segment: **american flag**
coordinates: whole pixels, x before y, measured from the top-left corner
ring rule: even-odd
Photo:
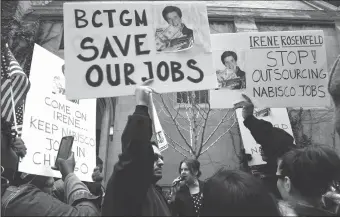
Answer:
[[[17,130],[18,136],[21,137],[22,132],[23,120],[24,103],[22,103],[22,104],[16,107],[16,112],[15,110],[16,115],[17,127],[17,129],[14,126],[11,128]]]
[[[1,64],[1,116],[10,122],[14,123],[14,116],[15,114],[17,120],[19,135],[21,134],[22,125],[23,107],[23,100],[25,99],[26,95],[30,88],[30,84],[29,80],[27,76],[22,69],[12,53],[6,44],[3,52],[1,56],[2,57]],[[12,99],[12,94],[13,92],[13,97],[14,105],[16,112],[14,114],[13,110]],[[11,94],[11,87],[13,89]]]

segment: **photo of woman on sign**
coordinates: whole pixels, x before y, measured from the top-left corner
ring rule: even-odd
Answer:
[[[246,81],[245,72],[240,69],[237,62],[238,58],[236,53],[233,51],[226,51],[221,55],[221,59],[222,63],[225,67],[223,70],[217,70],[216,72],[219,85],[220,88],[227,88],[233,90],[245,89],[246,87]]]
[[[157,27],[155,32],[156,42],[156,50],[164,52],[174,52],[191,48],[194,42],[194,37],[193,30],[189,28],[183,23],[182,16],[183,15],[181,9],[175,6],[166,6],[162,12],[162,17],[169,25],[165,28],[161,27]]]
[[[52,86],[52,94],[60,95],[64,95],[65,97],[65,77],[63,76],[61,75],[56,75],[53,77]],[[62,65],[62,71],[63,75],[65,74],[65,65]],[[79,100],[69,100],[74,103],[79,104]]]

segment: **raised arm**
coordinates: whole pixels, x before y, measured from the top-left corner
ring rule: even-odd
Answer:
[[[148,107],[150,100],[150,94],[151,90],[147,87],[143,86],[136,89],[136,97],[137,105],[134,114],[128,117],[128,121],[122,136],[122,152],[117,163],[115,164],[113,173],[108,182],[102,209],[102,216],[114,216],[118,215],[123,216],[137,216],[142,214],[142,205],[146,196],[148,189],[152,183],[153,167],[154,158],[153,157],[154,153],[150,141],[152,134],[152,123],[148,111]]]
[[[248,96],[242,94],[245,100],[236,104],[235,105],[234,109],[241,108],[242,108],[242,115],[244,119],[244,124],[250,131],[253,137],[258,144],[262,145],[266,145],[268,142],[266,141],[268,137],[271,133],[272,128],[273,130],[273,126],[270,122],[263,120],[258,119],[253,115],[254,111],[254,105]]]
[[[256,142],[261,145],[265,145],[271,142],[272,142],[269,138],[273,128],[273,126],[270,122],[263,120],[258,119],[254,116],[252,115],[250,115],[244,119],[244,125],[248,128]]]
[[[234,108],[242,108],[242,115],[244,119],[244,125],[248,128],[256,142],[261,146],[263,151],[266,152],[267,157],[273,157],[276,161],[276,157],[279,157],[283,152],[287,151],[294,146],[294,138],[289,134],[283,130],[279,128],[273,126],[270,122],[263,120],[257,119],[253,114],[254,106],[250,99],[244,94],[245,101],[236,104]]]

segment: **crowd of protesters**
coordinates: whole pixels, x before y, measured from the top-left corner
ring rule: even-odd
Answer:
[[[157,183],[162,177],[163,158],[156,142],[151,141],[152,133],[152,121],[149,114],[152,110],[153,102],[152,96],[154,91],[151,87],[153,80],[148,80],[141,86],[137,87],[135,92],[136,104],[135,112],[129,117],[124,131],[121,138],[122,152],[111,176],[107,184],[105,194],[101,183],[103,179],[101,175],[103,162],[97,158],[97,166],[93,173],[93,183],[82,183],[74,173],[75,161],[73,153],[68,159],[56,159],[63,179],[56,180],[50,177],[37,176],[33,175],[22,176],[17,170],[20,158],[25,157],[26,149],[24,142],[16,136],[16,132],[11,129],[11,123],[1,120],[1,212],[2,216],[22,216],[26,215],[49,216],[334,216],[339,215],[340,193],[339,185],[340,175],[340,157],[335,151],[327,146],[313,145],[301,148],[294,144],[294,138],[284,131],[275,127],[267,121],[257,119],[253,114],[254,106],[250,99],[246,96],[244,101],[235,105],[235,109],[242,108],[244,124],[249,130],[256,141],[261,147],[263,160],[268,162],[261,172],[261,176],[256,176],[251,173],[239,170],[220,169],[211,177],[204,181],[199,179],[201,174],[199,161],[195,159],[184,159],[179,165],[178,171],[179,175],[172,184],[172,189],[170,199],[165,198],[161,188]],[[334,91],[330,82],[329,89],[336,106],[336,112],[339,112],[340,98],[338,92]],[[339,64],[334,64],[332,75],[336,69],[340,71]]]

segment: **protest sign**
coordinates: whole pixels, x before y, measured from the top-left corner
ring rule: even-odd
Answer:
[[[254,114],[255,118],[262,119],[268,121],[272,123],[274,127],[280,128],[284,130],[288,133],[293,136],[293,134],[288,114],[286,108],[268,108],[266,109],[255,109]],[[260,152],[260,145],[256,143],[256,142],[248,129],[244,126],[243,122],[244,120],[242,116],[242,109],[237,109],[236,112],[239,124],[242,139],[246,154],[252,154],[252,160],[247,164],[250,166],[266,164],[262,159]]]
[[[306,30],[307,31],[252,32],[228,34],[219,34],[217,43],[223,43],[223,37],[226,44],[232,42],[232,48],[236,48],[244,52],[244,67],[241,71],[237,70],[226,70],[225,74],[230,74],[234,73],[234,77],[230,78],[242,80],[245,76],[245,92],[252,100],[256,107],[317,107],[325,107],[330,105],[330,98],[327,89],[328,75],[326,54],[324,40],[324,35],[322,30]],[[216,96],[212,95],[212,107],[217,108],[230,107],[230,103],[224,106]],[[224,68],[232,68],[229,65]],[[232,60],[238,63],[238,60]],[[214,41],[213,46],[214,53],[214,45]]]
[[[148,79],[154,78],[154,87],[161,93],[217,88],[216,74],[212,72],[212,53],[211,49],[209,25],[207,17],[207,11],[205,3],[199,2],[151,2],[73,2],[64,4],[65,52],[66,86],[66,96],[71,99],[107,97],[133,95],[136,86]]]
[[[152,106],[152,117],[154,129],[155,136],[157,141],[158,147],[160,151],[161,152],[167,149],[168,147],[168,143],[165,136],[164,131],[160,123],[156,108],[155,107],[153,103]]]
[[[214,71],[216,72],[218,83],[219,88],[216,90],[210,90],[210,99],[211,107],[216,109],[227,108],[233,108],[234,103],[241,101],[243,98],[241,94],[245,92],[245,72],[243,71],[245,67],[245,48],[244,41],[240,41],[239,34],[212,34],[211,37],[212,43],[213,55]]]
[[[74,141],[72,149],[74,153],[76,164],[75,173],[82,181],[92,181],[91,175],[96,165],[96,141],[95,137],[96,115],[96,100],[79,100],[71,101],[67,100],[64,94],[65,90],[65,79],[62,70],[63,60],[36,44],[34,50],[30,75],[31,87],[26,99],[24,116],[22,137],[27,147],[27,154],[19,165],[19,171],[32,174],[56,177],[61,177],[60,171],[51,170],[51,166],[54,166],[59,147],[59,144],[63,136],[74,136]]]

